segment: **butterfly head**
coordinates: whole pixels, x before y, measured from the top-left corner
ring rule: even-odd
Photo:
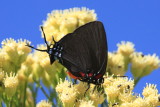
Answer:
[[[48,44],[46,38],[44,31],[42,26],[41,25],[41,29],[42,31],[44,36],[44,40],[47,47],[47,49],[43,50],[42,49],[38,49],[32,46],[28,43],[25,45],[27,46],[34,49],[39,51],[46,52],[49,54],[50,60],[50,64],[53,64],[54,61],[58,59],[61,63],[61,59],[62,53],[61,53],[63,49],[63,47],[59,45],[59,42],[56,42],[53,37],[54,45],[52,44]]]
[[[63,47],[61,45],[60,46],[58,42],[55,42],[54,46],[52,47],[54,48],[50,48],[49,46],[47,54],[48,52],[50,59],[50,64],[52,64],[55,60],[59,59],[57,60],[61,61],[62,53]]]

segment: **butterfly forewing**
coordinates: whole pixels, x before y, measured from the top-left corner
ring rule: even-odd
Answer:
[[[105,72],[106,67],[107,63],[107,47],[106,36],[104,28],[102,23],[98,21],[93,21],[95,22],[91,22],[84,25],[75,30],[74,32],[67,35],[59,41],[60,45],[62,45],[63,49],[62,58],[63,62],[62,63],[74,76],[79,77],[81,76],[80,72],[82,72],[86,74],[89,69],[89,72],[94,73],[100,71],[101,74],[103,75]]]

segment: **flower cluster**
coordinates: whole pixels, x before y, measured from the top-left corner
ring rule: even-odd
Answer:
[[[44,31],[46,35],[47,40],[51,42],[52,42],[52,35],[56,41],[58,41],[64,36],[67,34],[72,32],[78,27],[85,24],[86,23],[93,21],[94,21],[98,18],[96,18],[96,13],[95,15],[94,10],[90,10],[87,8],[84,7],[80,8],[72,8],[64,10],[55,10],[48,14],[47,20],[43,22]]]
[[[157,54],[149,55],[144,55],[141,53],[135,53],[137,52],[134,53],[130,56],[131,60],[131,65],[132,63],[131,69],[133,75],[135,75],[133,76],[137,78],[145,76],[149,74],[154,70],[160,67],[160,59],[155,55]]]
[[[126,42],[122,41],[121,43],[117,44],[118,48],[116,52],[111,53],[110,51],[108,54],[108,66],[107,71],[112,74],[117,75],[124,75],[128,69],[128,64],[131,64],[131,71],[133,75],[135,80],[140,78],[149,74],[154,70],[159,68],[160,66],[160,60],[156,54],[150,55],[144,55],[140,52],[136,52],[134,48],[134,44],[130,42]]]
[[[56,92],[58,93],[59,97],[63,104],[63,106],[68,107],[74,106],[79,107],[83,107],[84,105],[85,104],[94,106],[98,106],[98,104],[100,104],[104,101],[105,97],[104,98],[104,93],[101,93],[96,90],[94,90],[94,85],[92,85],[90,89],[87,91],[86,91],[88,87],[89,86],[85,83],[81,82],[78,84],[74,84],[73,86],[72,82],[70,82],[67,80],[63,81],[61,80],[59,84],[58,84],[56,88]]]
[[[57,86],[56,89],[57,94],[58,92],[59,97],[63,104],[63,106],[68,107],[74,106],[79,107],[83,107],[86,105],[93,107],[97,107],[98,105],[103,103],[105,99],[105,95],[107,96],[107,100],[110,107],[114,106],[113,105],[117,107],[156,107],[160,105],[159,98],[160,94],[158,94],[158,90],[157,90],[155,85],[151,84],[147,84],[142,93],[143,97],[139,96],[141,95],[134,94],[133,90],[134,88],[134,81],[126,77],[124,78],[115,78],[112,76],[107,76],[105,79],[103,86],[104,88],[104,93],[94,90],[94,85],[92,85],[90,89],[86,92],[87,87],[88,87],[86,83],[82,83],[82,82],[73,85],[72,82],[70,82],[66,80],[62,82],[62,79],[60,82]]]
[[[9,72],[8,73],[12,71],[14,72],[18,72],[14,70],[17,70],[19,68],[21,63],[24,62],[29,52],[30,54],[31,50],[30,48],[25,46],[27,42],[30,42],[26,40],[22,41],[21,39],[17,41],[14,41],[16,40],[9,38],[11,39],[7,39],[3,41],[2,42],[2,48],[0,52],[1,52],[0,55],[1,63],[5,72]]]

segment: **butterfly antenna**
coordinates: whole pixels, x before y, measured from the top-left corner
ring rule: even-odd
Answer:
[[[47,50],[44,50],[38,49],[30,45],[29,44],[28,42],[25,46],[27,46],[33,49],[44,52],[47,52]]]
[[[56,42],[54,38],[54,36],[52,36],[52,40],[53,40],[55,44]]]
[[[49,50],[51,45],[48,45],[46,38],[46,36],[43,29],[43,26],[41,26],[41,28],[44,38],[44,40],[47,46],[47,53]]]

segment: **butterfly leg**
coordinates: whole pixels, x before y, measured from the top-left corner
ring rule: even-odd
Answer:
[[[93,94],[96,89],[97,89],[97,85],[95,86],[94,87],[92,94]]]
[[[76,84],[77,82],[76,78],[75,80],[74,78],[73,84]]]
[[[84,95],[85,96],[87,91],[88,91],[90,87],[90,83],[88,83],[88,87],[85,92]]]
[[[115,77],[123,77],[121,78],[125,77],[129,77],[127,76],[112,76]]]

